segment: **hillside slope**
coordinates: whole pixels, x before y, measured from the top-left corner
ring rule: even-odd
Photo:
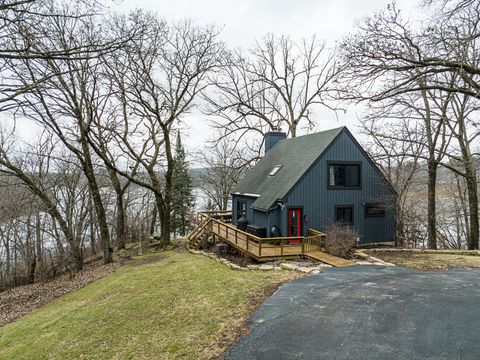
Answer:
[[[299,275],[290,272],[233,271],[211,259],[182,252],[171,252],[149,255],[135,260],[108,276],[61,298],[0,329],[0,359],[168,359],[172,358],[205,359],[219,356],[233,341],[240,334],[244,321],[255,307],[281,283]]]

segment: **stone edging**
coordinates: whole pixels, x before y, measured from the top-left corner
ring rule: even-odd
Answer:
[[[354,257],[364,259],[364,261],[356,261],[357,264],[362,265],[375,265],[392,266],[396,266],[395,264],[386,262],[381,259],[378,258],[365,253],[361,250],[356,250],[354,253]]]
[[[188,251],[193,254],[208,257],[218,262],[223,264],[233,270],[242,271],[258,270],[267,271],[278,271],[282,269],[292,271],[296,271],[301,273],[310,274],[318,274],[322,269],[327,268],[332,266],[324,264],[314,267],[299,266],[291,263],[283,262],[278,265],[265,264],[257,265],[247,265],[247,267],[242,267],[232,262],[227,259],[219,257],[215,254],[200,250],[195,250],[188,247],[187,248]]]

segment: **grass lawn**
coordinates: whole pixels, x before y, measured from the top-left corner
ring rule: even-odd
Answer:
[[[438,253],[426,252],[417,252],[397,250],[396,251],[374,250],[366,250],[365,252],[383,260],[397,265],[420,270],[442,270],[452,268],[480,268],[480,256],[476,255],[469,255],[462,253],[442,253],[440,250]]]
[[[211,259],[182,252],[169,252],[148,255],[134,261],[108,276],[36,310],[15,322],[0,329],[0,359],[168,359],[172,358],[203,359],[218,357],[244,330],[244,322],[254,308],[281,283],[299,276],[292,272],[233,271]]]

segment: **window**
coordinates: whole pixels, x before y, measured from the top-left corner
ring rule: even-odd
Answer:
[[[346,206],[341,205],[343,206],[336,206],[335,212],[336,212],[335,218],[337,223],[341,225],[352,225],[353,223],[353,206],[350,205]]]
[[[281,169],[282,165],[276,165],[271,171],[269,174],[269,176],[275,176],[280,169]]]
[[[365,206],[365,217],[384,217],[386,213],[386,211],[385,204],[379,203],[367,203]]]
[[[329,187],[334,188],[360,188],[361,184],[361,164],[337,163],[329,163]]]
[[[241,201],[238,201],[237,204],[237,220],[241,218],[242,217],[246,217],[246,203]]]

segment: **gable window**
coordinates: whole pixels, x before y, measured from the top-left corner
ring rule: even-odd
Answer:
[[[281,169],[282,165],[276,165],[271,171],[269,174],[269,176],[275,176],[278,172]]]
[[[361,163],[329,163],[328,166],[329,181],[328,183],[330,188],[360,188],[361,184]]]
[[[246,203],[242,201],[238,201],[237,204],[237,220],[243,217],[246,218]]]
[[[353,223],[353,206],[351,205],[343,205],[339,206],[336,206],[335,211],[335,215],[336,223],[340,225],[352,225]]]
[[[385,204],[381,203],[368,203],[366,204],[365,205],[365,217],[385,217],[386,211]]]

